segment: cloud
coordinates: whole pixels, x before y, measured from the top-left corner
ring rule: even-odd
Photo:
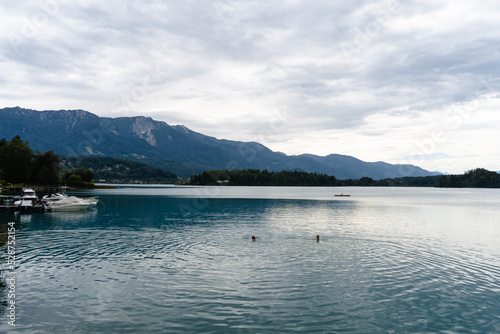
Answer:
[[[489,121],[497,109],[484,107],[484,100],[496,106],[500,75],[499,5],[495,2],[444,1],[438,3],[394,0],[337,2],[289,0],[280,0],[264,3],[256,0],[166,1],[88,1],[35,0],[0,5],[0,17],[7,28],[0,32],[0,69],[4,75],[1,79],[0,100],[4,106],[18,105],[38,109],[85,109],[103,116],[113,117],[146,114],[171,124],[180,123],[199,131],[222,138],[242,140],[262,140],[273,149],[295,154],[307,152],[350,154],[363,159],[397,161],[416,154],[415,143],[441,127],[441,114],[459,104],[480,103],[470,112],[479,124],[463,123],[459,131],[471,144],[467,146],[439,145],[428,159],[422,158],[419,164],[437,169],[436,162],[454,161],[460,166],[471,163],[465,156],[483,147],[494,149],[486,136],[479,136],[474,127],[481,123],[482,133],[494,132],[499,124]],[[491,168],[500,169],[500,160],[482,155]],[[287,117],[278,128],[272,119]]]

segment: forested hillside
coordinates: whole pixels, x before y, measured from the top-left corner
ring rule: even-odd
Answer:
[[[131,182],[150,183],[177,183],[177,175],[172,172],[157,168],[138,162],[115,158],[85,157],[68,157],[63,159],[64,168],[68,170],[79,168],[83,168],[92,170],[94,174],[94,181],[127,183]]]

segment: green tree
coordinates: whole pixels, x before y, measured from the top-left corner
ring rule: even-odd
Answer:
[[[69,178],[74,174],[68,171],[66,172],[64,172],[61,178],[61,182],[64,184],[67,184],[69,182]]]
[[[29,181],[32,168],[32,163],[33,153],[32,149],[28,146],[28,142],[23,142],[19,136],[15,136],[10,142],[3,139],[0,143],[0,168],[4,173],[5,180],[12,183],[23,183]]]
[[[81,177],[80,175],[72,174],[71,175],[68,179],[68,184],[73,184],[71,185],[80,184],[82,181]]]
[[[94,175],[92,171],[88,169],[78,168],[75,171],[75,175],[79,175],[80,176],[82,181],[84,182],[91,183],[94,178]]]
[[[5,138],[0,140],[0,179],[2,179],[3,178],[5,174],[4,169],[5,163],[6,165],[8,158],[7,160],[6,150],[7,142]]]
[[[375,181],[371,178],[367,177],[363,177],[359,179],[358,185],[361,186],[371,186],[375,184]]]
[[[32,182],[42,185],[55,185],[59,184],[59,156],[55,155],[53,151],[48,151],[42,154],[38,152],[34,158],[33,169],[31,177]]]

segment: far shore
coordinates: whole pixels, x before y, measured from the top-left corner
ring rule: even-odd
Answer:
[[[3,193],[13,193],[11,194],[17,193],[21,194],[22,190],[27,188],[32,189],[38,192],[62,192],[70,190],[71,191],[75,190],[96,189],[112,189],[116,187],[115,185],[107,184],[94,184],[91,186],[80,187],[74,186],[58,186],[36,185],[25,185],[3,186],[0,188]]]

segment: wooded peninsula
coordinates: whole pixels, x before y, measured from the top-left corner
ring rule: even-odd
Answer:
[[[389,179],[377,180],[367,177],[356,179],[338,180],[333,176],[314,173],[308,173],[300,171],[289,171],[275,172],[264,170],[251,169],[247,170],[217,171],[204,172],[201,174],[191,176],[191,185],[218,185],[241,186],[377,186],[392,187],[396,186],[403,187],[434,187],[473,188],[500,188],[500,174],[480,168],[458,175],[441,175],[421,177],[405,177]]]

